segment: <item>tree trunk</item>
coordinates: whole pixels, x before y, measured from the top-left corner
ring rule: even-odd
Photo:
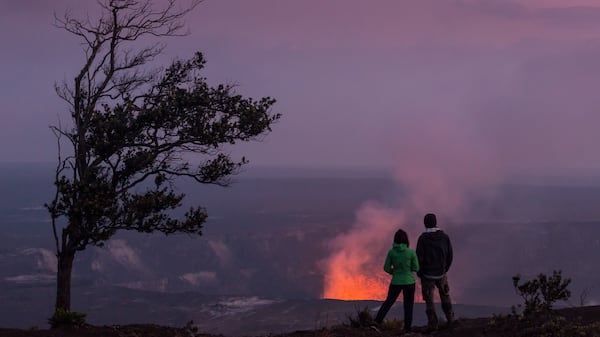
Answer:
[[[71,278],[73,262],[75,256],[75,252],[70,252],[66,250],[59,254],[58,259],[57,282],[56,305],[55,309],[62,309],[70,312],[71,286]]]

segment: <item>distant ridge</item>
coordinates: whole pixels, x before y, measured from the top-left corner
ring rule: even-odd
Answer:
[[[182,326],[192,319],[201,331],[214,334],[223,334],[229,336],[252,336],[329,327],[346,323],[350,317],[366,307],[372,310],[377,310],[382,302],[376,301],[348,301],[325,299],[295,299],[265,298],[253,296],[224,296],[210,295],[192,292],[178,293],[167,293],[137,290],[120,287],[79,286],[74,288],[74,297],[73,310],[87,313],[87,321],[94,325],[123,325],[137,323],[157,324],[168,326]],[[0,327],[25,328],[33,326],[47,328],[46,320],[53,308],[52,297],[54,291],[53,284],[42,287],[23,286],[0,293],[0,298],[5,314],[0,317]],[[508,308],[474,305],[462,305],[458,304],[454,306],[458,317],[473,318],[508,312]],[[423,303],[415,303],[415,324],[425,324],[425,309]],[[399,301],[388,314],[388,318],[402,318],[402,305]]]

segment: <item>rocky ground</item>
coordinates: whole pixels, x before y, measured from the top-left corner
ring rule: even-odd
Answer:
[[[388,337],[402,335],[408,337],[430,336],[449,337],[465,337],[476,336],[499,337],[503,334],[490,328],[490,318],[477,318],[473,319],[459,319],[454,326],[433,332],[426,332],[423,327],[415,327],[413,332],[403,334],[402,330],[377,330],[369,327],[361,328],[354,328],[345,325],[317,330],[299,331],[276,335],[272,335],[268,337],[307,337],[311,336],[320,337]],[[80,328],[47,330],[23,329],[0,329],[0,337],[222,337],[224,336],[209,335],[194,331],[189,328],[179,328],[154,325],[128,325],[124,326],[85,326]],[[582,307],[560,309],[560,314],[569,320],[579,320],[585,324],[600,322],[600,306]],[[600,336],[599,334],[593,336]]]

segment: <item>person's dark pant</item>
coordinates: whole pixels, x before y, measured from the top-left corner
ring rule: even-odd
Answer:
[[[421,278],[422,293],[423,299],[426,304],[426,312],[428,320],[428,326],[435,329],[438,325],[438,320],[434,304],[434,291],[436,287],[438,289],[443,310],[448,323],[452,322],[454,318],[454,314],[449,293],[449,287],[447,277],[445,274],[442,278],[436,279]]]
[[[386,300],[384,302],[380,308],[375,319],[376,323],[382,323],[384,318],[390,309],[397,299],[400,293],[403,292],[404,318],[404,330],[410,330],[412,325],[413,310],[414,304],[415,284],[403,285],[398,285],[390,284]]]

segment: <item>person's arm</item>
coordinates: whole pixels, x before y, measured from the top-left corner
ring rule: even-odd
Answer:
[[[446,272],[448,272],[453,261],[453,250],[449,236],[447,241],[448,243],[448,251],[446,259]]]
[[[422,242],[421,237],[419,237],[417,244],[416,250],[417,262],[419,266],[417,273],[418,277],[422,277],[422,273],[420,268],[423,264],[424,252],[424,248]]]
[[[391,260],[390,254],[388,251],[384,265],[384,271],[388,273],[389,274],[393,274],[393,268]]]
[[[419,262],[417,257],[416,253],[412,255],[411,264],[411,271],[415,272],[419,272],[420,268]]]

